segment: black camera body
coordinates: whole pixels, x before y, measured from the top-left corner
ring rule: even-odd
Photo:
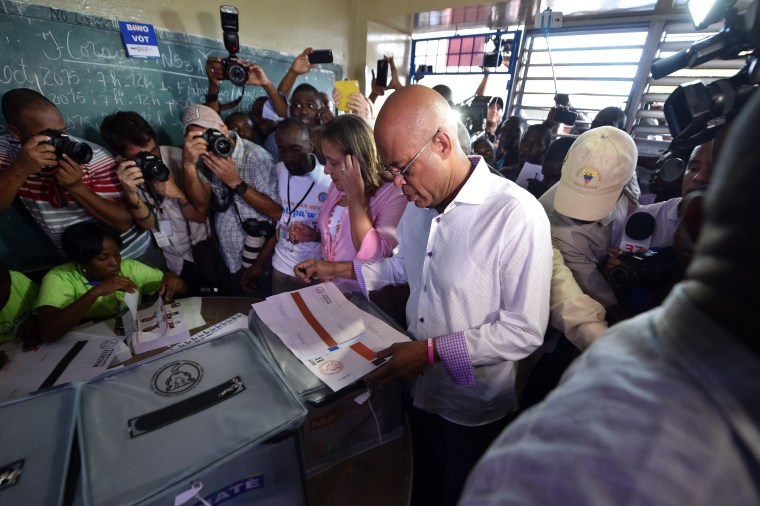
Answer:
[[[217,129],[209,128],[203,133],[202,138],[206,140],[208,144],[207,147],[207,151],[215,154],[221,157],[225,157],[230,156],[233,150],[232,142],[221,132]]]
[[[634,287],[641,287],[646,289],[655,290],[661,287],[669,278],[668,272],[676,258],[673,247],[667,247],[656,250],[648,250],[642,253],[627,253],[617,257],[623,264],[613,267],[607,274],[607,279],[611,287],[616,290],[629,290]]]
[[[227,58],[222,59],[221,63],[223,68],[224,79],[228,80],[237,86],[243,87],[248,79],[248,70],[241,64],[236,55],[239,51],[239,39],[238,35],[239,25],[238,19],[239,15],[238,9],[233,6],[223,5],[220,8],[221,23],[223,31],[223,40],[225,48],[229,54]]]
[[[146,181],[166,182],[169,178],[170,172],[168,168],[160,158],[147,151],[144,151],[137,154],[133,159],[135,163],[141,170]]]
[[[548,122],[561,123],[567,125],[574,125],[577,118],[578,113],[574,111],[570,110],[568,106],[558,104],[553,107],[550,110],[546,120]]]
[[[377,60],[376,82],[377,86],[385,88],[389,84],[388,80],[388,76],[389,62],[384,59]]]
[[[73,141],[68,134],[52,129],[47,129],[40,133],[49,137],[51,139],[40,143],[52,145],[55,149],[56,158],[61,159],[65,153],[79,164],[86,164],[92,159],[93,153],[92,149],[86,142],[81,142]],[[55,173],[58,167],[54,165],[44,167],[41,172],[44,175],[50,175]]]

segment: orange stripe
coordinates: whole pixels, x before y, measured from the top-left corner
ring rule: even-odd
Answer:
[[[375,353],[364,344],[360,342],[349,346],[349,347],[364,358],[369,361],[373,361],[376,357]]]
[[[337,346],[338,344],[326,330],[321,325],[316,319],[306,305],[301,295],[296,292],[292,292],[291,295],[300,311],[301,311],[306,320],[324,342],[330,347]]]

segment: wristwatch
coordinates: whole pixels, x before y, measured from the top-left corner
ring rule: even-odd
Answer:
[[[245,181],[241,181],[234,189],[234,191],[237,195],[242,196],[244,195],[247,190],[248,186],[248,185]]]

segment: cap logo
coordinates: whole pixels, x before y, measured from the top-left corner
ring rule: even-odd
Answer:
[[[184,121],[185,125],[194,120],[200,119],[200,107],[189,107],[185,112]]]
[[[597,172],[592,170],[585,169],[581,171],[583,176],[584,186],[588,186],[588,185],[595,177],[599,177]]]

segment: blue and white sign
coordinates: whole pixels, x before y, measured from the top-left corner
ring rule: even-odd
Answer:
[[[152,25],[132,22],[119,21],[120,28],[123,40],[129,57],[140,58],[160,58],[160,53],[154,29]]]

